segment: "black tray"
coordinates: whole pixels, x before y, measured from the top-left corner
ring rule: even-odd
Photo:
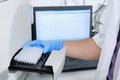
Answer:
[[[44,65],[48,58],[50,54],[51,53],[43,54],[42,55],[38,62],[36,63],[38,64],[33,64],[25,63],[14,60],[14,58],[22,49],[22,48],[18,50],[12,58],[11,63],[10,61],[10,66],[8,67],[10,71],[21,71],[34,72],[42,73],[53,74],[52,66],[46,66]]]

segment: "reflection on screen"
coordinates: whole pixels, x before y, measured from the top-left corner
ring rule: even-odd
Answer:
[[[54,11],[50,10],[52,11],[37,11],[35,12],[36,22],[37,39],[44,40],[57,40],[55,39],[60,40],[76,40],[85,39],[90,37],[90,10],[58,10]]]

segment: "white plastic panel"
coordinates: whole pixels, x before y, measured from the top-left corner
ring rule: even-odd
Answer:
[[[46,62],[45,65],[48,66],[52,66],[53,72],[53,80],[57,80],[60,75],[61,72],[64,66],[65,58],[65,48],[62,49],[58,51],[57,50],[53,50]]]

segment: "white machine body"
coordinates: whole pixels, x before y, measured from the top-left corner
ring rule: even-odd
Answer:
[[[28,0],[5,0],[5,1],[0,3],[0,27],[1,25],[0,34],[0,55],[1,53],[0,60],[0,80],[23,80],[26,76],[28,73],[29,72],[17,71],[13,72],[9,72],[8,67],[12,58],[16,52],[16,51],[20,49],[23,44],[28,41],[31,41],[31,10],[30,1]],[[54,79],[52,80],[57,80],[57,78],[61,72],[64,65],[65,57],[65,48],[61,49],[63,50],[57,51],[53,51],[45,64],[45,65],[49,65],[53,66],[53,71],[54,73],[52,78]],[[57,59],[57,63],[56,61]]]
[[[31,33],[30,29],[31,29],[30,13],[30,9],[29,0],[2,0],[0,4],[0,27],[1,25],[0,34],[0,56],[1,54],[0,59],[0,80],[5,80],[11,77],[8,75],[11,75],[8,70],[7,70],[11,59],[15,52],[20,48],[22,44],[26,42],[31,40]],[[4,78],[3,76],[4,74]],[[14,80],[13,78],[12,80]]]

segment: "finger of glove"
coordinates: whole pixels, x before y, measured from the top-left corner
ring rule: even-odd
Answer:
[[[46,54],[49,52],[51,51],[49,51],[50,47],[51,46],[44,46],[43,53]]]

